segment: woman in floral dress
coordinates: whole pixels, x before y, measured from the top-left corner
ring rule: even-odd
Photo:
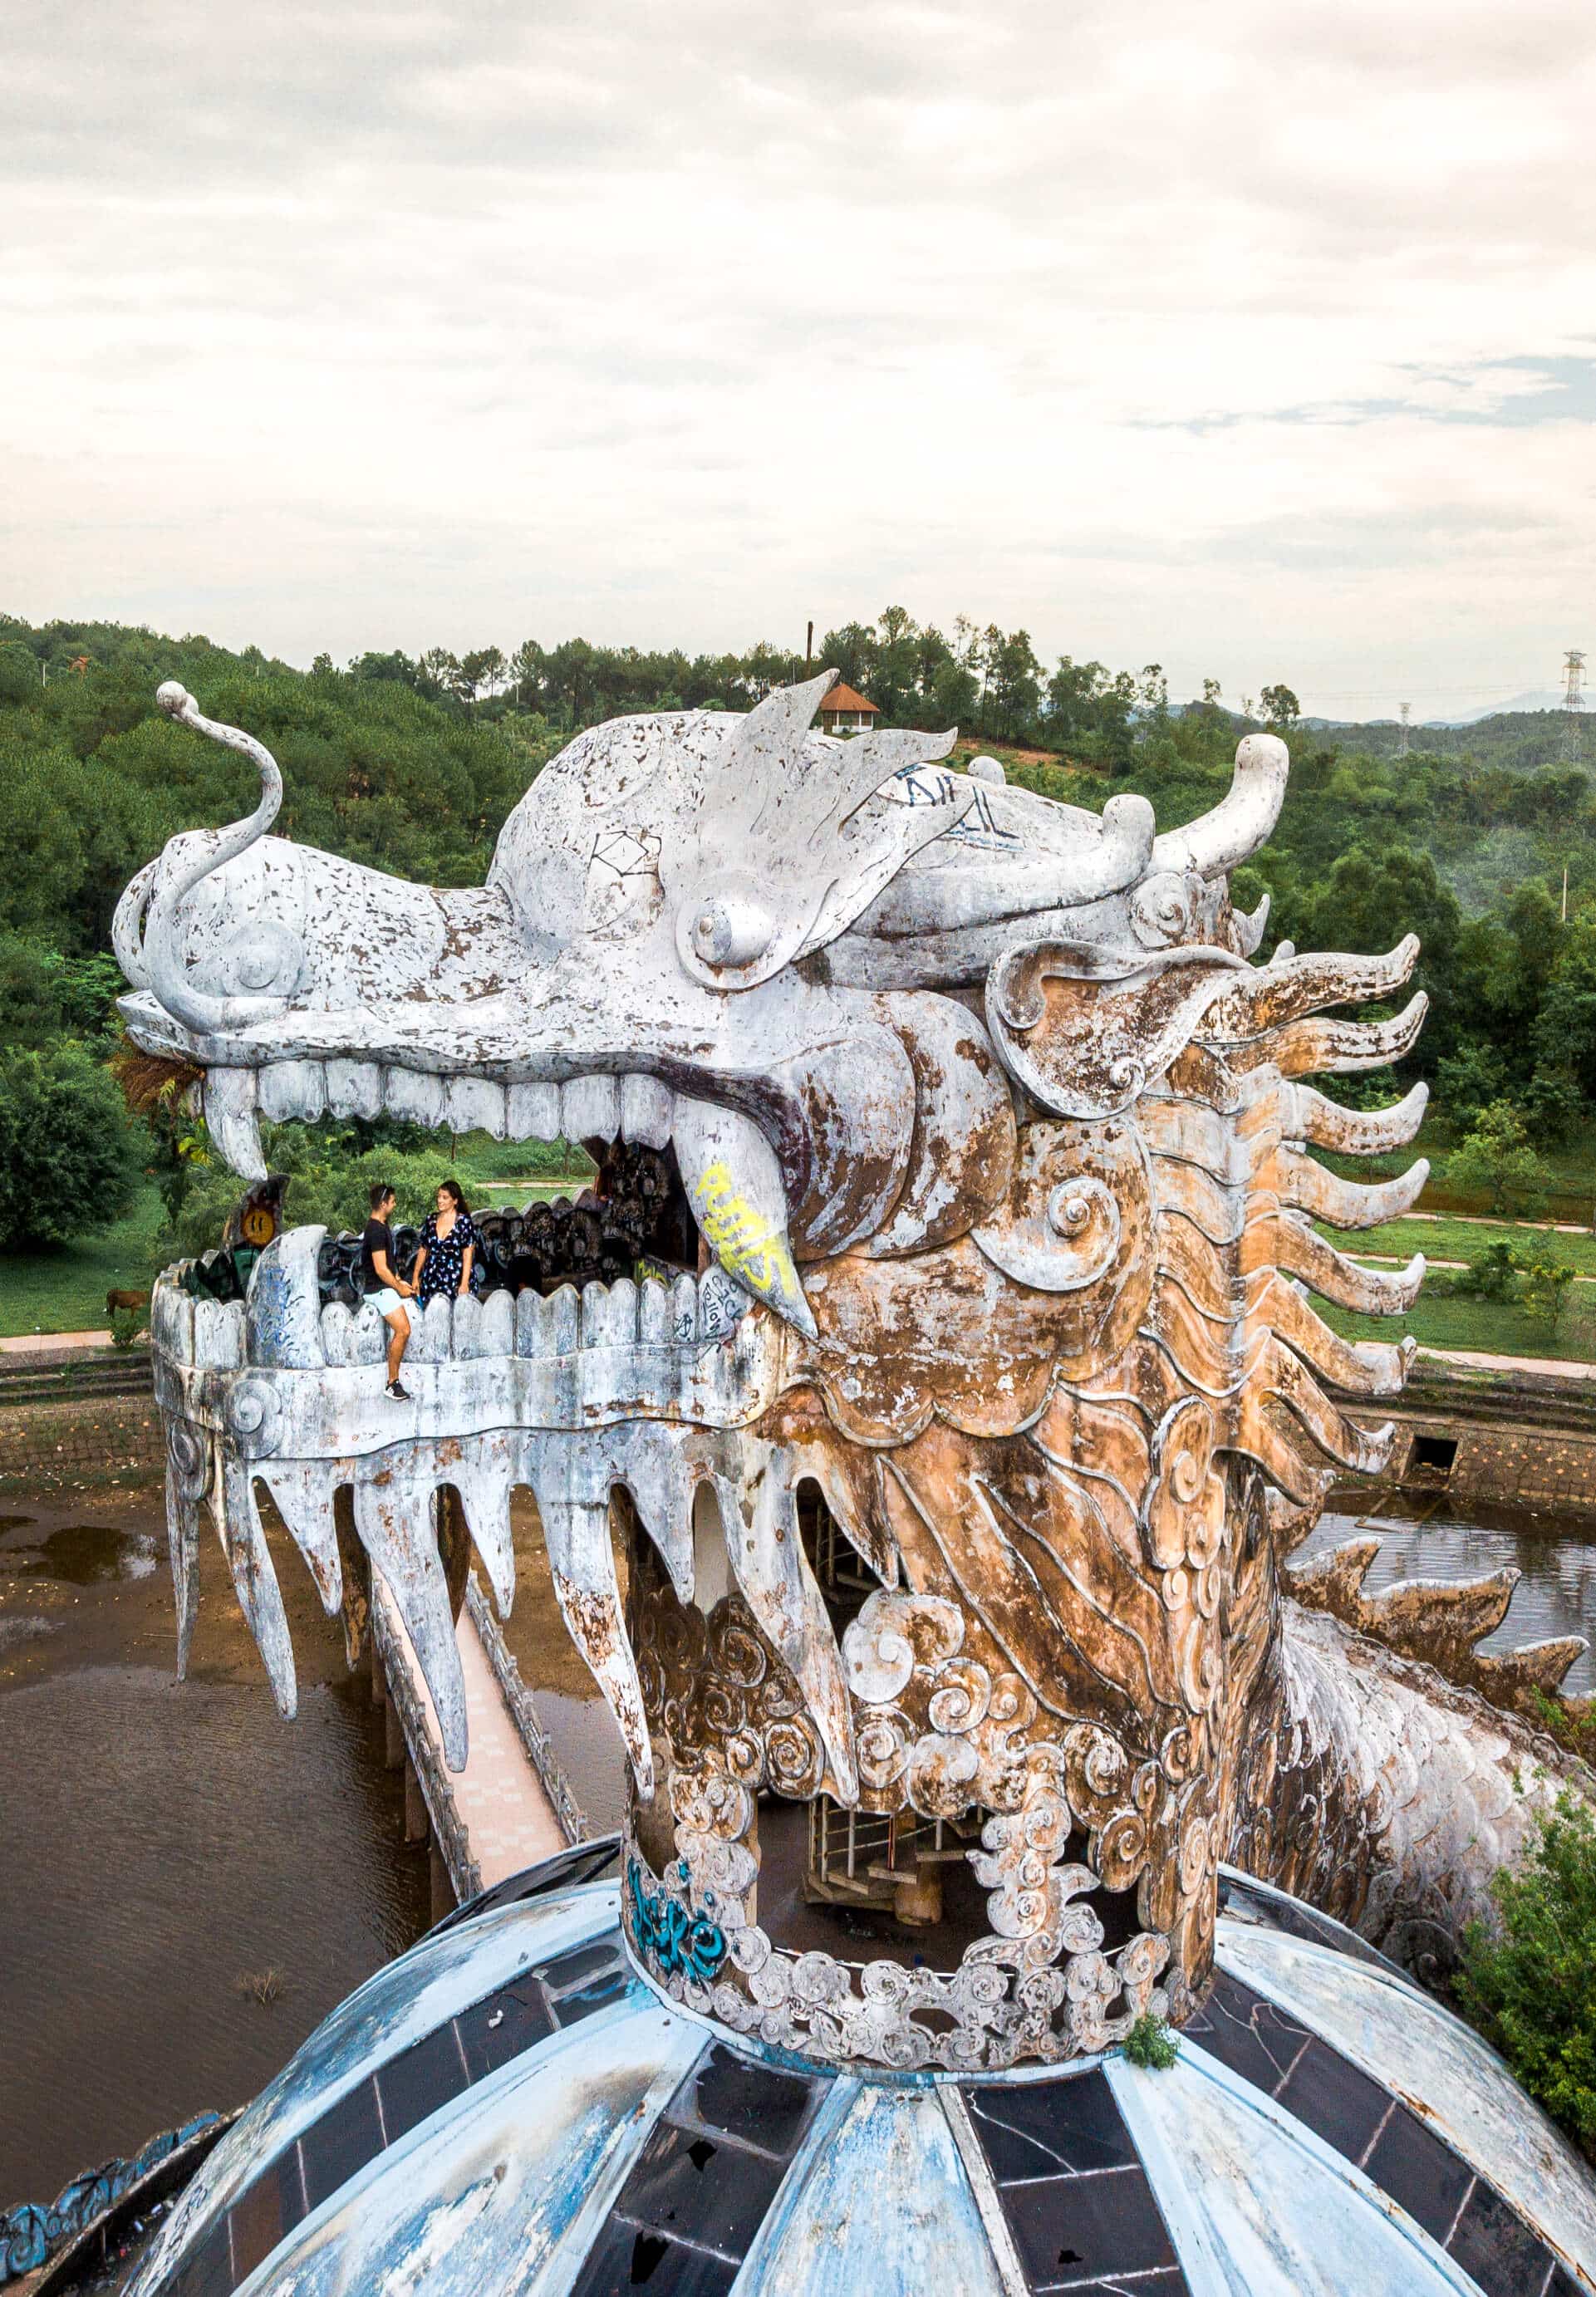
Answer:
[[[413,1278],[422,1308],[440,1295],[466,1296],[472,1289],[480,1254],[481,1239],[458,1184],[450,1179],[438,1188],[435,1211],[427,1216]]]

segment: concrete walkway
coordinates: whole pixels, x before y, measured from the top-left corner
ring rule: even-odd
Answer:
[[[567,1848],[566,1837],[500,1692],[498,1684],[469,1611],[463,1610],[456,1626],[465,1687],[469,1744],[466,1768],[457,1774],[447,1772],[435,1712],[405,1626],[385,1590],[374,1579],[373,1600],[382,1602],[423,1710],[437,1770],[448,1778],[456,1807],[485,1889]]]
[[[58,1333],[35,1333],[0,1338],[0,1352],[21,1354],[35,1353],[62,1353],[111,1346],[112,1333],[108,1330]]]
[[[1445,1350],[1426,1346],[1419,1348],[1419,1356],[1446,1363],[1534,1375],[1542,1374],[1585,1379],[1596,1379],[1596,1363],[1534,1357],[1530,1358],[1470,1351]]]

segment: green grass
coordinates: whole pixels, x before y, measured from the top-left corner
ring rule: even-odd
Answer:
[[[1517,1305],[1424,1294],[1404,1317],[1389,1319],[1353,1313],[1315,1299],[1317,1313],[1345,1338],[1391,1342],[1407,1330],[1425,1347],[1596,1363],[1596,1286],[1573,1286],[1554,1333]]]
[[[1522,1258],[1543,1254],[1573,1268],[1582,1276],[1596,1277],[1596,1236],[1551,1231],[1521,1223],[1489,1224],[1455,1218],[1418,1219],[1408,1217],[1358,1232],[1340,1231],[1320,1223],[1319,1232],[1343,1252],[1355,1257],[1383,1255],[1404,1260],[1420,1251],[1429,1262],[1471,1262],[1496,1242],[1508,1241]]]
[[[152,1273],[155,1240],[163,1223],[163,1208],[157,1190],[146,1189],[131,1215],[103,1233],[46,1252],[0,1255],[0,1337],[108,1328],[105,1294],[110,1288],[146,1289]]]
[[[0,1255],[0,1338],[108,1328],[105,1294],[111,1288],[146,1289],[156,1269],[156,1243],[165,1221],[159,1192],[150,1187],[128,1217],[103,1233],[46,1252]],[[478,1134],[463,1146],[457,1169],[472,1201],[481,1207],[578,1193],[592,1175],[580,1150],[572,1152],[574,1170],[527,1173],[527,1144],[496,1143]]]
[[[1368,1182],[1400,1175],[1422,1155],[1432,1166],[1420,1202],[1424,1210],[1495,1217],[1487,1190],[1458,1187],[1448,1180],[1448,1167],[1455,1140],[1453,1130],[1438,1112],[1427,1114],[1415,1140],[1403,1148],[1369,1157],[1354,1157],[1319,1150],[1319,1159],[1330,1169],[1354,1181]],[[1513,1197],[1510,1215],[1525,1221],[1547,1220],[1589,1224],[1596,1214],[1596,1168],[1587,1147],[1541,1149],[1546,1177],[1544,1185]]]

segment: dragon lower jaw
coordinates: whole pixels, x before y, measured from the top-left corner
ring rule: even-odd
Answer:
[[[384,1331],[374,1303],[321,1305],[316,1278],[322,1229],[289,1230],[261,1256],[243,1304],[191,1298],[176,1268],[157,1282],[151,1308],[158,1395],[169,1431],[169,1498],[182,1660],[197,1586],[198,1506],[207,1503],[282,1711],[292,1714],[297,1693],[285,1612],[259,1516],[259,1486],[270,1493],[330,1611],[341,1604],[350,1567],[363,1547],[400,1612],[429,1684],[451,1765],[467,1758],[464,1688],[438,1535],[440,1500],[453,1493],[503,1612],[514,1593],[511,1494],[525,1486],[538,1500],[555,1593],[568,1628],[618,1722],[641,1793],[653,1795],[654,1761],[611,1540],[611,1494],[624,1490],[684,1604],[734,1585],[801,1684],[841,1789],[852,1792],[856,1774],[841,1653],[798,1535],[797,1486],[814,1464],[753,1431],[780,1390],[789,1336],[717,1269],[667,1285],[653,1280],[434,1301],[416,1318],[400,1403],[384,1393]],[[703,1487],[712,1495],[723,1537],[707,1551]]]

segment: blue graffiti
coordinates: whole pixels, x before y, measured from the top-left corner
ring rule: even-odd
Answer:
[[[219,2115],[207,2111],[176,2130],[153,2137],[131,2161],[117,2160],[75,2178],[49,2206],[24,2203],[0,2212],[0,2286],[42,2266],[52,2254],[77,2237],[131,2186],[145,2177],[170,2154],[219,2121]]]
[[[705,1915],[692,1914],[685,1905],[662,1891],[646,1891],[638,1861],[629,1861],[628,1874],[634,1911],[634,1931],[638,1950],[667,1976],[679,1971],[704,1984],[710,1984],[727,1958],[728,1949],[723,1931]]]

